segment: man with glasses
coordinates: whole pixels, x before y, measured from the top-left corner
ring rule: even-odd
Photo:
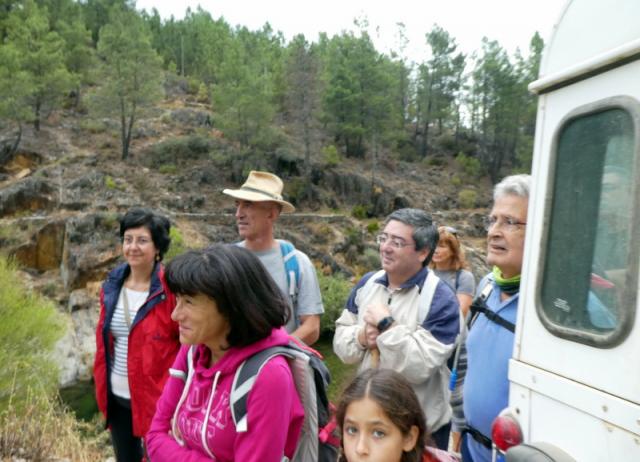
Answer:
[[[460,330],[460,319],[458,302],[451,288],[427,268],[438,241],[438,231],[429,214],[419,209],[399,209],[388,216],[382,233],[376,237],[383,270],[366,274],[354,287],[347,301],[345,310],[337,321],[333,344],[334,350],[343,362],[350,364],[360,364],[360,370],[372,367],[382,367],[396,370],[410,381],[426,414],[428,427],[437,446],[442,449],[447,449],[451,415],[448,386],[450,372],[446,365]]]
[[[467,368],[463,391],[463,406],[468,428],[464,432],[462,451],[463,461],[491,462],[491,426],[494,419],[508,404],[509,383],[508,378],[508,362],[512,355],[521,271],[522,267],[530,184],[530,175],[513,175],[505,178],[494,187],[494,205],[486,221],[487,231],[487,263],[493,266],[493,271],[480,282],[477,291],[483,302],[475,301],[472,306],[472,319],[466,343],[467,355]],[[480,311],[474,311],[479,305]]]

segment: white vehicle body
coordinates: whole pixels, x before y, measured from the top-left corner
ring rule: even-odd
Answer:
[[[513,357],[509,365],[510,394],[508,407],[521,426],[525,443],[541,442],[563,450],[570,458],[552,459],[583,462],[640,461],[640,333],[638,264],[640,252],[640,0],[571,0],[566,4],[544,50],[539,79],[528,87],[539,96],[525,253]]]

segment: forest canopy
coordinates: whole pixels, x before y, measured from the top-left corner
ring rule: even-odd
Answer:
[[[536,98],[527,91],[527,85],[537,77],[543,40],[535,33],[526,56],[518,51],[511,57],[499,43],[485,38],[472,55],[461,53],[454,37],[435,23],[424,35],[431,52],[419,63],[408,61],[401,48],[385,53],[378,51],[363,24],[357,31],[346,31],[334,36],[323,34],[314,42],[300,34],[289,41],[267,23],[259,31],[231,25],[202,9],[187,9],[183,19],[162,19],[156,10],[137,12],[134,2],[123,0],[4,0],[0,7],[0,143],[0,164],[18,147],[25,124],[32,124],[36,131],[51,112],[64,108],[113,118],[119,122],[123,159],[128,157],[132,130],[145,109],[165,97],[168,83],[180,80],[199,102],[211,111],[216,129],[245,149],[260,153],[291,149],[302,154],[307,166],[318,156],[334,155],[379,160],[386,156],[412,162],[445,155],[477,161],[479,172],[495,181],[506,172],[530,170],[536,107]]]

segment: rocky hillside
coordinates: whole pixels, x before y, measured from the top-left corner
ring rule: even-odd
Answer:
[[[290,150],[271,153],[246,152],[224,138],[207,109],[189,101],[185,94],[178,94],[138,120],[129,160],[121,161],[118,124],[110,120],[94,120],[72,111],[52,114],[38,133],[27,127],[19,151],[0,168],[0,249],[17,260],[31,286],[58,302],[61,309],[69,314],[73,328],[58,350],[63,359],[63,385],[88,376],[95,348],[93,335],[98,312],[97,296],[101,280],[119,258],[117,217],[132,206],[145,205],[169,215],[185,247],[199,247],[216,242],[236,241],[232,202],[220,192],[223,188],[239,186],[250,169],[265,169],[277,173],[285,180],[285,196],[297,206],[297,213],[281,218],[278,233],[309,254],[326,275],[337,271],[353,277],[378,266],[373,238],[384,216],[398,207],[420,207],[432,212],[438,222],[459,228],[476,275],[484,274],[482,218],[490,201],[490,185],[487,179],[467,181],[448,156],[432,158],[430,162],[411,163],[393,160],[392,154],[383,155],[372,182],[371,161],[346,159],[330,163],[319,154],[311,167],[310,181],[303,176],[303,160],[292,140]],[[477,209],[459,209],[458,194],[461,189],[475,191]]]

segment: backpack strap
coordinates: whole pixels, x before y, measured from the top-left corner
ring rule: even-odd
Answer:
[[[428,270],[427,276],[420,290],[418,312],[417,318],[419,327],[425,321],[429,313],[434,294],[440,279],[436,276],[434,271]],[[366,293],[371,290],[376,281],[385,274],[385,270],[380,270],[373,274],[365,283],[362,288]]]
[[[470,308],[471,315],[468,328],[470,329],[480,314],[484,314],[488,319],[513,333],[515,332],[515,324],[507,320],[487,307],[486,302],[493,290],[492,278],[487,278],[485,285],[478,296],[473,301]]]
[[[232,417],[236,427],[236,431],[240,433],[247,431],[247,405],[248,395],[257,379],[259,373],[263,366],[272,358],[279,355],[283,355],[294,359],[294,354],[290,352],[288,348],[283,346],[275,346],[258,352],[244,361],[240,366],[235,374],[230,397],[230,404]]]
[[[283,258],[288,288],[288,294],[292,303],[292,308],[295,309],[299,290],[300,280],[300,269],[298,260],[296,256],[296,250],[292,243],[285,240],[278,240],[279,247]]]
[[[429,313],[435,291],[440,280],[433,270],[428,270],[427,276],[420,291],[418,311],[418,325],[421,326],[426,319]]]

